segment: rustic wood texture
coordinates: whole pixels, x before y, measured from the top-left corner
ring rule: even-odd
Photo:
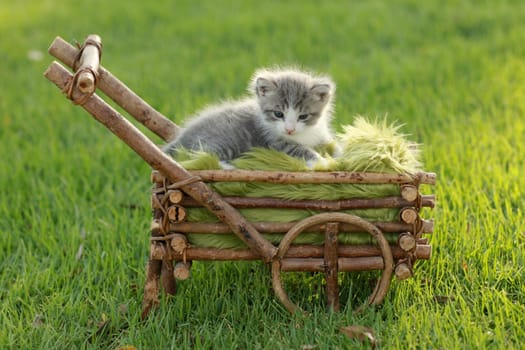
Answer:
[[[98,77],[98,72],[100,64],[101,49],[102,45],[101,38],[97,35],[89,35],[82,49],[81,54],[77,62],[75,69],[78,75],[76,83],[77,88],[82,92],[86,94],[90,94],[94,93],[97,87],[96,85]]]
[[[190,246],[182,252],[178,252],[174,250],[169,251],[165,251],[158,248],[158,244],[152,244],[150,254],[152,259],[156,259],[161,260],[167,258],[171,260],[182,260],[185,258],[189,261],[193,260],[198,261],[221,261],[258,260],[261,258],[248,249],[228,249],[210,248],[194,247]],[[360,257],[381,256],[381,250],[376,245],[338,245],[337,250],[338,257]],[[322,258],[324,255],[324,247],[316,245],[292,245],[285,254],[284,258]],[[418,259],[426,260],[430,259],[432,251],[431,246],[426,244],[417,244],[413,253]],[[394,259],[402,259],[408,256],[406,252],[396,245],[390,245]]]
[[[222,223],[180,222],[182,223],[173,223],[169,225],[169,229],[174,232],[195,233],[232,234],[232,231],[228,226]],[[260,233],[286,233],[298,222],[288,222],[284,223],[272,222],[253,222],[252,224]],[[394,232],[401,233],[411,231],[414,225],[401,222],[372,222],[372,224],[378,227],[381,231],[389,233]],[[340,232],[362,232],[362,229],[358,226],[345,223],[341,223]],[[422,220],[422,233],[433,233],[433,220]],[[305,232],[319,232],[325,229],[323,224],[310,226]]]
[[[280,242],[278,253],[275,260],[272,261],[272,285],[275,293],[286,308],[291,312],[295,312],[299,308],[289,298],[282,286],[282,281],[280,275],[284,261],[284,257],[289,249],[294,239],[302,232],[310,226],[334,222],[351,224],[360,227],[376,239],[379,248],[381,252],[382,266],[382,274],[368,300],[367,304],[380,304],[386,295],[390,284],[394,268],[394,260],[390,246],[380,230],[375,226],[360,217],[348,214],[338,213],[325,213],[314,215],[301,221],[289,230]],[[344,267],[340,266],[342,272]]]
[[[399,280],[413,276],[413,264],[416,259],[430,259],[432,250],[427,240],[421,238],[421,233],[433,233],[433,221],[420,219],[419,212],[420,207],[435,207],[435,196],[419,194],[419,184],[436,184],[436,174],[425,172],[410,175],[360,172],[285,172],[242,170],[215,170],[187,171],[162,151],[132,124],[94,93],[97,87],[141,123],[165,141],[175,138],[179,131],[177,126],[149,105],[100,65],[102,43],[98,35],[89,35],[80,51],[57,36],[48,51],[76,71],[74,76],[56,61],[50,65],[44,75],[66,93],[72,101],[80,105],[96,119],[121,139],[153,168],[151,180],[155,183],[151,200],[154,219],[151,226],[151,248],[144,291],[142,318],[146,317],[151,309],[159,303],[158,295],[160,285],[167,294],[176,294],[176,279],[189,279],[192,260],[261,260],[272,265],[272,285],[277,296],[290,312],[299,310],[283,289],[281,278],[281,271],[317,271],[325,273],[327,285],[327,302],[335,311],[339,310],[338,272],[374,270],[382,270],[382,274],[368,300],[369,304],[380,304],[387,293],[393,273]],[[366,199],[348,199],[336,201],[318,200],[291,201],[271,198],[222,197],[205,183],[224,181],[256,182],[288,184],[399,184],[400,196]],[[235,208],[273,208],[327,211],[296,222],[283,223],[269,222],[249,223]],[[234,234],[247,245],[248,249],[222,249],[191,247],[185,234],[176,232]],[[337,212],[345,209],[400,208],[399,222],[383,222],[371,223],[357,216]],[[218,217],[220,223],[185,223],[186,207],[204,207]],[[376,239],[377,245],[341,245],[337,235],[342,232],[366,232]],[[303,232],[317,232],[325,235],[324,245],[294,245],[293,241]],[[284,233],[283,237],[278,247],[273,246],[260,233]],[[399,233],[397,245],[390,245],[382,232]]]
[[[174,139],[179,132],[179,128],[171,121],[153,108],[108,71],[101,65],[98,70],[99,75],[98,84],[98,88],[130,114],[138,121],[164,140],[167,141]],[[71,68],[74,67],[76,58],[79,50],[58,36],[49,47],[48,52],[55,57]]]
[[[399,241],[398,243],[400,248],[408,252],[413,250],[416,246],[416,239],[413,235],[409,234],[403,234],[399,237]]]
[[[407,263],[399,263],[395,268],[395,276],[400,280],[404,280],[409,278],[413,276],[413,274],[412,270]]]
[[[401,174],[375,173],[355,172],[292,172],[260,171],[252,170],[202,170],[198,171],[191,171],[192,174],[199,177],[206,182],[236,182],[240,181],[249,182],[258,182],[277,183],[298,184],[302,183],[317,184],[323,183],[384,184],[395,184],[412,183],[416,180],[423,184],[435,185],[436,174],[424,172],[417,174],[413,176]]]
[[[181,191],[177,190],[170,190],[167,192],[168,200],[173,204],[177,204],[181,202],[183,198],[183,194]],[[183,206],[185,206],[184,204]]]
[[[184,207],[177,205],[172,205],[167,208],[167,215],[170,221],[173,222],[183,222],[186,216],[186,211]]]
[[[223,197],[224,200],[235,208],[272,208],[295,209],[304,209],[334,211],[360,209],[387,208],[400,208],[415,205],[415,201],[408,201],[400,197],[390,197],[365,199],[325,200],[288,200],[273,198],[259,197],[255,198],[247,197]],[[434,195],[421,196],[421,207],[434,207],[435,199]],[[193,199],[186,196],[180,203],[183,207],[197,207],[201,205]]]
[[[338,271],[338,263],[337,248],[338,244],[337,237],[339,224],[331,222],[326,224],[324,247],[324,268],[326,284],[327,298],[327,305],[335,311],[339,311],[340,307],[339,300]]]
[[[185,280],[191,277],[191,262],[184,262],[180,261],[175,264],[173,275],[175,279],[180,280]]]
[[[162,261],[161,274],[161,284],[163,289],[166,294],[171,295],[175,295],[176,291],[176,282],[174,276],[174,270],[173,261],[166,259]]]
[[[419,196],[419,192],[417,186],[410,184],[404,184],[400,186],[401,193],[401,197],[405,199],[407,201],[411,202],[415,201],[418,197]]]
[[[337,267],[339,272],[348,272],[367,271],[380,270],[384,269],[384,259],[380,256],[373,256],[371,257],[341,258],[337,258]],[[326,268],[324,259],[308,258],[291,258],[281,260],[281,271],[288,272],[325,272]],[[375,303],[381,303],[379,301]]]
[[[419,217],[418,212],[415,208],[405,208],[400,211],[400,217],[402,221],[406,223],[411,224],[415,223]]]
[[[144,319],[147,317],[152,308],[158,306],[159,302],[158,293],[159,295],[159,281],[161,273],[162,261],[158,260],[150,259],[147,266],[146,279],[143,298],[141,318]]]
[[[170,245],[173,250],[177,253],[183,255],[188,247],[188,242],[186,236],[183,234],[177,234],[177,233],[171,235]]]
[[[169,156],[164,153],[132,124],[95,94],[90,97],[82,106],[87,111],[97,120],[105,126],[122,140],[139,155],[153,168],[161,171],[173,182],[193,179],[192,175],[183,168]],[[270,262],[277,253],[277,248],[264,239],[241,214],[222,199],[223,198],[201,181],[189,181],[180,188],[199,202],[230,227],[235,234],[249,247],[259,254],[264,261]],[[63,90],[71,82],[72,74],[59,64],[54,61],[45,73],[45,76]],[[72,98],[78,98],[78,92]]]

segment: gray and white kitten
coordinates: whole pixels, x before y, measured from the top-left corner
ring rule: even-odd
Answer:
[[[253,147],[269,148],[284,152],[291,156],[305,159],[310,166],[321,157],[313,148],[331,142],[333,138],[330,126],[333,96],[335,91],[335,85],[329,77],[314,75],[294,69],[263,69],[255,72],[248,89],[252,96],[242,100],[223,103],[203,110],[190,120],[177,138],[164,147],[164,151],[171,154],[180,146],[192,150],[202,150],[217,154],[221,161],[228,161],[236,158]]]

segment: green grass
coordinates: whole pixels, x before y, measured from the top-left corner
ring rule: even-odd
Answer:
[[[190,348],[300,349],[309,344],[318,349],[369,348],[369,344],[346,338],[338,328],[355,324],[372,328],[383,349],[515,349],[525,344],[525,218],[523,206],[525,202],[525,4],[521,1],[480,2],[476,1],[291,1],[271,4],[259,1],[155,1],[140,5],[122,1],[67,2],[69,1],[4,1],[0,7],[0,81],[0,348],[22,349],[118,348],[129,344],[141,349]],[[332,75],[337,84],[337,130],[357,115],[384,116],[404,124],[402,130],[423,145],[424,169],[438,173],[437,208],[425,214],[436,219],[435,233],[429,237],[434,249],[432,260],[418,263],[414,279],[394,283],[383,305],[356,315],[348,303],[340,314],[325,312],[317,279],[299,278],[292,298],[313,311],[308,317],[289,315],[272,294],[268,269],[257,263],[193,264],[192,278],[179,284],[179,292],[173,300],[163,300],[161,307],[144,323],[139,318],[144,272],[148,251],[149,203],[149,169],[143,161],[78,107],[73,106],[41,75],[52,58],[28,60],[29,50],[45,51],[55,36],[82,41],[88,33],[100,33],[105,45],[103,64],[161,112],[178,120],[206,104],[243,94],[251,73],[262,65],[297,64]],[[352,301],[365,280],[361,277],[346,278],[342,299]]]

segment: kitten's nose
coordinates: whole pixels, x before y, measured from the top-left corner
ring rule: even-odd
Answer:
[[[292,135],[295,131],[295,129],[291,128],[293,129],[289,128],[286,128],[285,130],[288,135]]]

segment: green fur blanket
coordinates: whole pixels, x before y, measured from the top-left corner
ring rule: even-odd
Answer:
[[[326,158],[314,166],[314,171],[339,171],[413,174],[420,170],[419,149],[416,144],[407,140],[404,135],[399,133],[399,126],[387,124],[386,120],[370,122],[359,116],[352,125],[344,126],[344,132],[336,136],[336,145],[328,145],[318,151]],[[216,191],[224,196],[269,197],[291,200],[313,199],[336,200],[355,198],[377,198],[399,195],[399,186],[390,184],[278,184],[249,182],[224,182],[210,184]],[[304,161],[273,150],[257,148],[232,161],[235,168],[250,170],[290,171],[311,171]],[[250,222],[293,222],[301,220],[319,212],[310,210],[292,209],[241,209],[240,211]],[[177,151],[176,158],[182,166],[189,170],[220,169],[219,161],[216,156],[208,153],[182,150]],[[244,243],[234,235],[200,234],[187,234],[190,244],[201,247],[230,248],[245,248]],[[398,209],[364,209],[345,211],[371,221],[397,221]],[[217,218],[205,209],[199,208],[188,208],[187,221],[194,222],[218,222]],[[367,233],[345,233],[339,235],[341,244],[375,244]],[[316,233],[303,233],[294,242],[300,244],[323,244],[323,235]],[[276,245],[282,239],[282,234],[264,234],[265,238]],[[341,149],[341,156],[332,157],[333,151],[337,146]],[[389,234],[386,238],[394,242],[397,238],[397,234]]]

